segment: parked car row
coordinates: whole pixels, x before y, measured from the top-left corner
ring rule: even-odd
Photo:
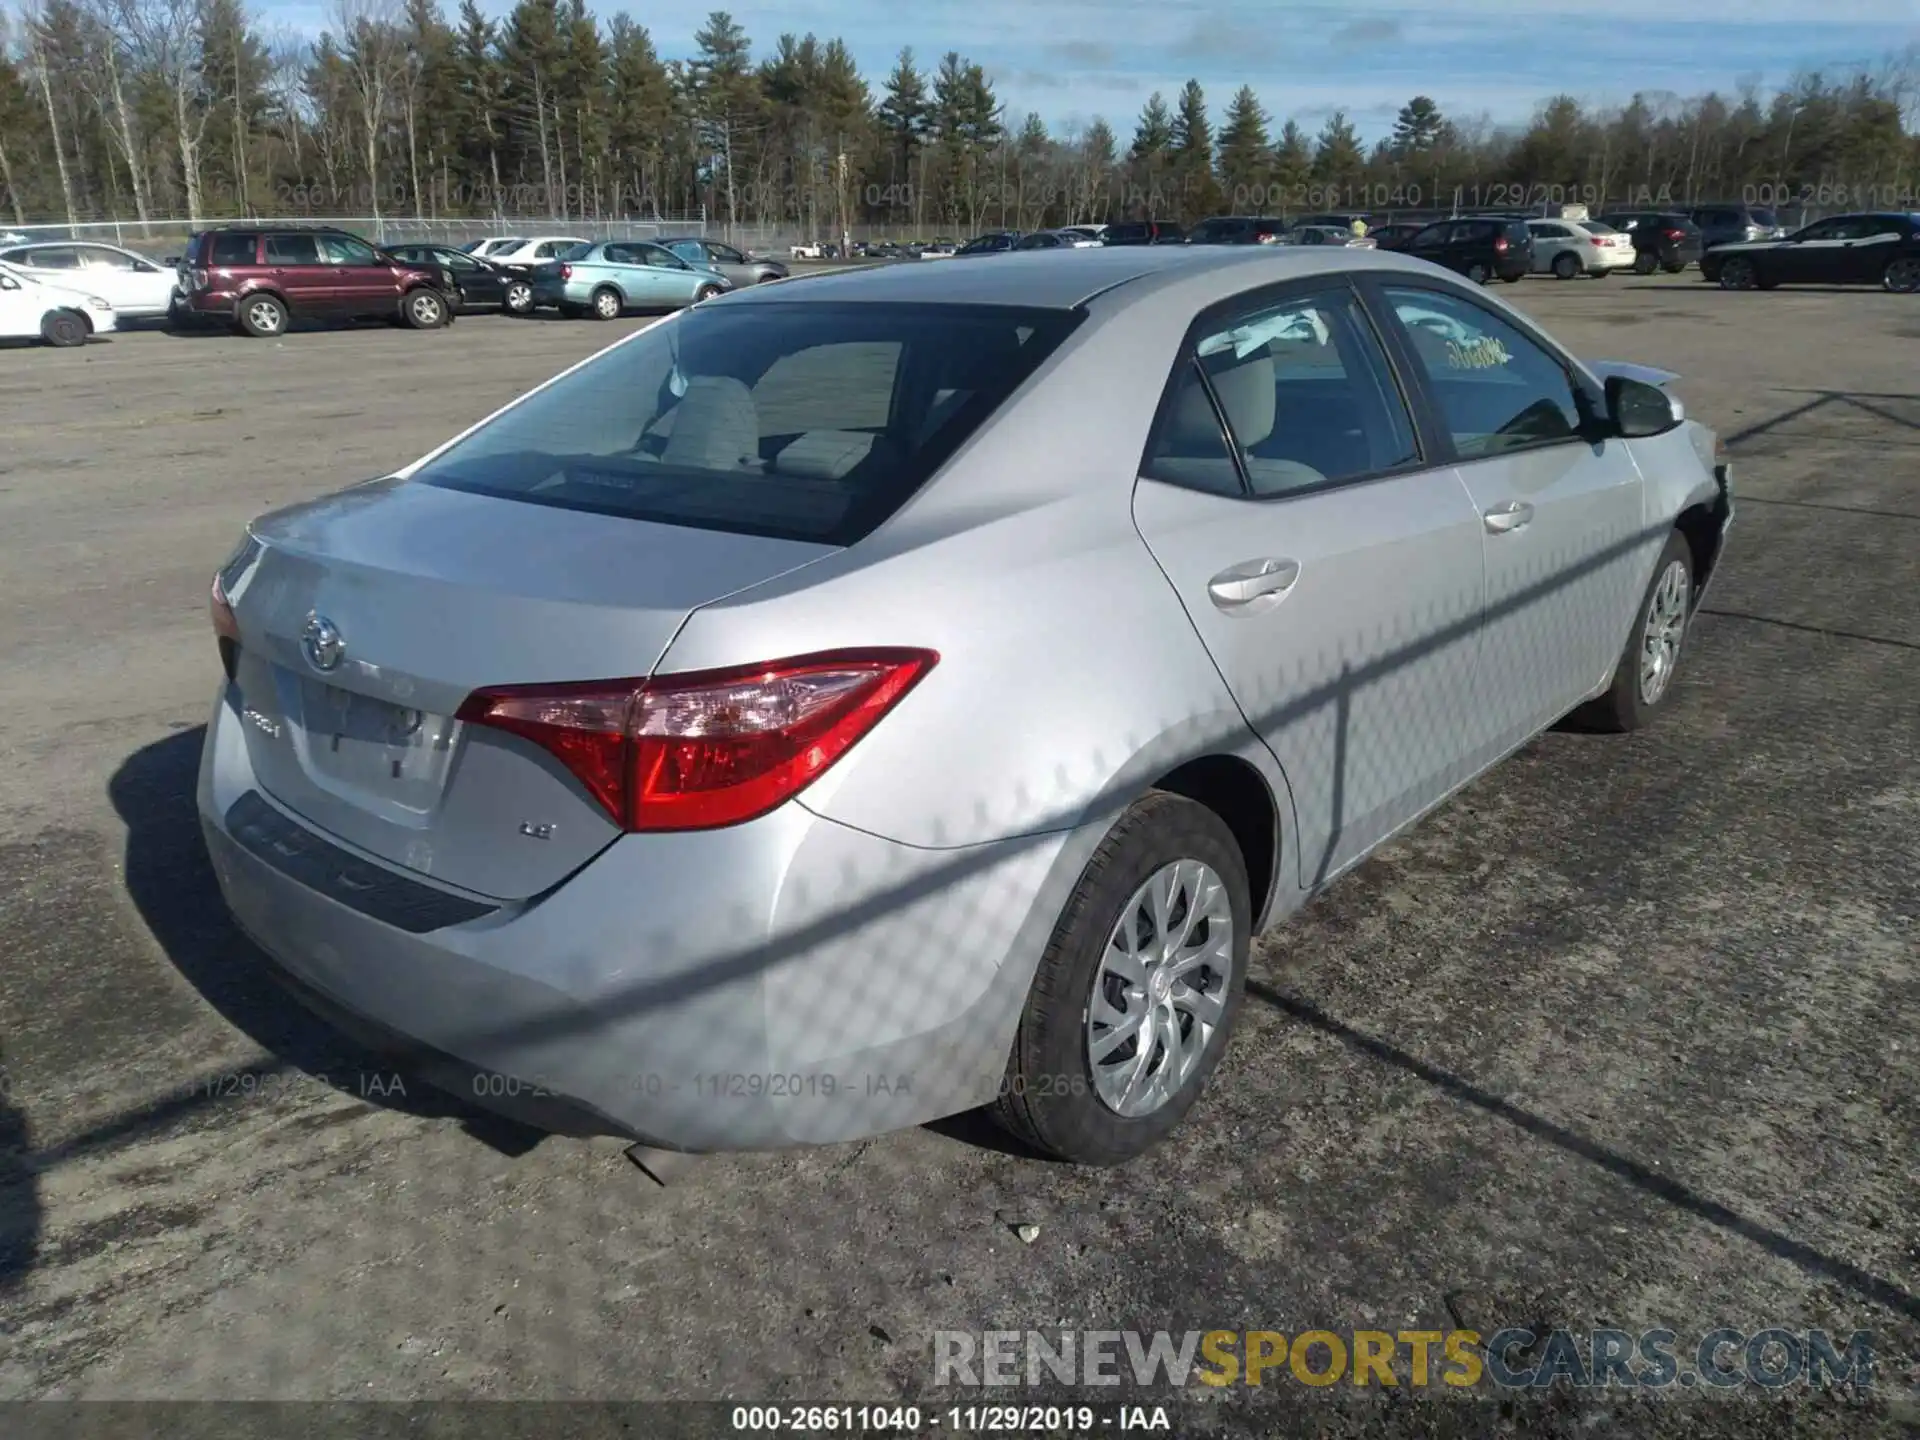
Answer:
[[[786,278],[786,265],[706,237],[690,236],[654,241],[592,241],[570,235],[494,236],[462,247],[433,242],[375,243],[334,227],[272,223],[227,225],[194,233],[180,256],[161,261],[106,242],[0,240],[0,335],[69,346],[113,329],[119,321],[165,319],[176,325],[226,324],[247,336],[281,335],[298,319],[380,319],[421,329],[439,328],[463,312],[489,309],[524,316],[546,306],[566,315],[610,319],[632,309],[683,307],[741,286]]]

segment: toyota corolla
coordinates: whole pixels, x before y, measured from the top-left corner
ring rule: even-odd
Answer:
[[[1718,445],[1653,370],[1579,362],[1517,312],[1431,264],[1359,248],[1122,247],[1010,256],[991,267],[892,267],[728,294],[628,336],[396,474],[258,520],[212,586],[223,671],[198,785],[205,833],[230,909],[305,997],[460,1065],[483,1104],[539,1092],[598,1130],[698,1152],[841,1141],[986,1106],[1030,1145],[1088,1164],[1124,1161],[1168,1134],[1199,1098],[1228,1045],[1247,979],[1250,941],[1479,773],[1572,711],[1601,731],[1638,728],[1672,703],[1689,621],[1717,564],[1732,507]]]

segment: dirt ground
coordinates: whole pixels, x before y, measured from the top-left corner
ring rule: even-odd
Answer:
[[[1563,1390],[1498,1406],[1444,1395],[1297,1386],[1160,1398],[1184,1433],[1892,1433],[1920,1421],[1920,465],[1919,303],[1876,293],[1723,294],[1688,277],[1500,287],[1582,354],[1674,368],[1691,411],[1726,435],[1737,467],[1738,519],[1669,717],[1630,739],[1548,734],[1261,942],[1242,1028],[1207,1100],[1162,1152],[1120,1171],[1076,1171],[1012,1153],[967,1119],[839,1149],[704,1161],[663,1189],[629,1165],[617,1142],[546,1139],[484,1116],[340,1038],[286,1002],[225,918],[196,832],[191,783],[217,671],[205,587],[253,514],[401,464],[631,326],[473,316],[438,334],[365,327],[259,341],[135,331],[76,351],[0,350],[0,1270],[0,1399],[956,1401],[982,1396],[932,1387],[935,1331],[1575,1327],[1871,1331],[1878,1360],[1872,1395],[1671,1394],[1613,1401]]]

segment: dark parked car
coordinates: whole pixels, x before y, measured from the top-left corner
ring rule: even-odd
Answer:
[[[1101,237],[1105,245],[1145,245],[1182,243],[1187,235],[1182,227],[1171,222],[1153,221],[1123,221],[1108,225]]]
[[[1021,237],[1018,232],[1003,231],[984,234],[969,241],[958,249],[957,256],[973,256],[1005,253],[1014,249]]]
[[[349,232],[320,227],[236,226],[197,232],[190,237],[182,263],[185,310],[192,318],[227,321],[245,335],[272,336],[284,333],[294,318],[381,318],[423,329],[440,327],[452,318],[452,308],[442,290],[440,269],[409,265]]]
[[[1819,220],[1781,239],[1723,245],[1708,251],[1701,261],[1702,277],[1727,289],[1769,289],[1782,284],[1876,285],[1899,294],[1920,292],[1920,217],[1908,213],[1886,212],[1834,216]]]
[[[1725,204],[1694,207],[1688,216],[1701,232],[1703,251],[1719,245],[1785,238],[1787,232],[1772,209],[1741,204]]]
[[[1369,228],[1367,237],[1375,240],[1377,248],[1385,250],[1403,250],[1412,239],[1427,226],[1421,222],[1395,222]]]
[[[1646,275],[1659,270],[1676,273],[1699,261],[1704,251],[1701,229],[1684,213],[1659,211],[1616,212],[1598,218],[1632,237],[1636,249],[1635,274]]]
[[[460,310],[499,309],[514,315],[530,314],[534,307],[532,286],[526,275],[478,257],[466,251],[439,244],[405,243],[387,247],[387,253],[410,265],[426,268],[438,267],[442,276],[442,289]]]
[[[1481,285],[1497,279],[1516,284],[1531,271],[1533,248],[1532,236],[1525,219],[1501,217],[1462,217],[1428,224],[1403,245],[1402,252],[1443,266]]]
[[[1202,220],[1188,233],[1186,244],[1280,244],[1288,226],[1285,221],[1274,217],[1222,216]]]

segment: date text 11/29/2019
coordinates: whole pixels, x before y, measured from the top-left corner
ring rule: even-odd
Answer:
[[[735,1406],[729,1421],[733,1433],[798,1434],[848,1433],[905,1437],[942,1433],[1123,1433],[1169,1432],[1172,1424],[1165,1407],[1148,1405],[1090,1406],[992,1404],[931,1408],[909,1405]]]

